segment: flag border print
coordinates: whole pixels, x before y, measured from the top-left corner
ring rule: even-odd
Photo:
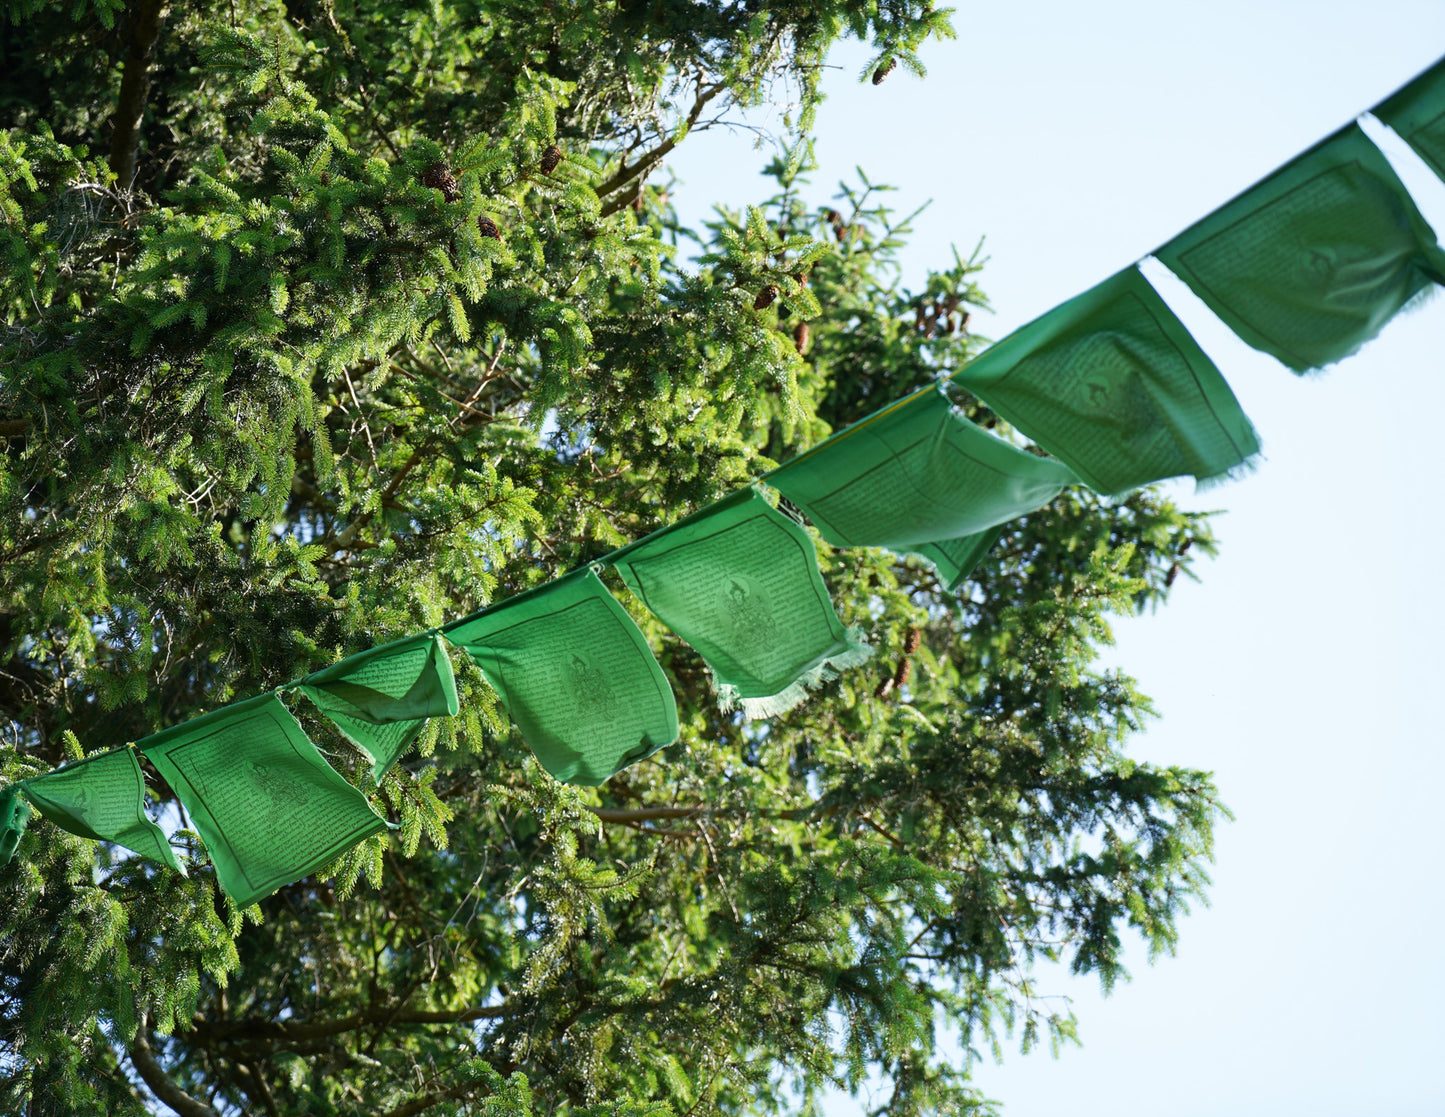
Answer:
[[[275,691],[269,691],[153,735],[135,743],[135,747],[153,763],[191,815],[194,824],[207,848],[222,848],[231,864],[236,866],[243,879],[229,884],[246,884],[246,891],[230,888],[221,863],[212,853],[211,860],[221,886],[239,907],[245,907],[314,871],[374,834],[396,827],[376,814],[363,793],[349,783],[327,763]],[[202,742],[192,739],[170,745],[178,737],[192,738],[198,728],[230,721],[252,711],[250,719],[263,718],[279,729],[290,747],[304,763],[320,769],[322,782],[334,782],[336,794],[352,797],[363,807],[370,820],[362,820],[346,835],[291,869],[269,874],[264,884],[255,884],[245,858],[239,855],[205,801],[206,796],[194,786],[171,757],[171,751]]]
[[[1115,496],[1168,477],[1190,475],[1202,482],[1230,475],[1260,451],[1258,436],[1220,370],[1138,268],[1132,264],[1014,331],[951,376],[952,381],[977,395],[1009,423],[1068,466],[1095,492]],[[1038,350],[1075,331],[1086,337],[1089,320],[1126,298],[1135,300],[1157,329],[1159,338],[1173,348],[1219,432],[1230,443],[1235,459],[1226,464],[1205,462],[1188,438],[1174,437],[1180,456],[1197,464],[1181,473],[1167,473],[1121,484],[1106,471],[1094,469],[1083,458],[1061,446],[1046,431],[1004,399],[995,399],[992,389],[1007,390],[1007,382]],[[1086,420],[1092,423],[1104,421],[1099,417]],[[1107,326],[1097,332],[1109,333]],[[1171,433],[1179,429],[1171,423]]]
[[[1236,311],[1190,268],[1185,257],[1321,179],[1350,166],[1379,183],[1396,199],[1416,239],[1416,252],[1430,267],[1421,269],[1428,281],[1445,283],[1445,258],[1434,230],[1421,212],[1386,156],[1354,121],[1349,123],[1294,158],[1157,248],[1152,255],[1191,289],[1241,340],[1300,374],[1316,371],[1348,358],[1379,334],[1386,324],[1416,300],[1432,292],[1429,283],[1406,298],[1350,348],[1318,361],[1297,355]],[[1297,181],[1304,165],[1329,162],[1302,181]],[[1236,206],[1241,214],[1221,227]],[[1230,274],[1246,274],[1235,266]]]
[[[937,574],[943,577],[945,586],[950,593],[955,591],[973,572],[996,544],[1009,524],[1004,523],[974,534],[920,544],[917,554],[932,564]],[[971,541],[961,563],[945,549],[948,544],[965,540]]]
[[[442,627],[446,639],[468,653],[499,696],[513,724],[542,767],[561,782],[583,786],[598,786],[621,770],[676,742],[679,732],[676,698],[660,665],[636,623],[597,575],[598,563],[575,570]],[[618,757],[618,764],[599,776],[590,766],[589,755],[557,737],[540,745],[529,739],[517,710],[521,707],[527,720],[541,730],[541,723],[532,718],[527,706],[514,700],[509,690],[500,657],[487,641],[499,634],[560,613],[593,600],[599,601],[642,661],[656,690],[666,728],[660,741],[647,740],[648,751],[639,753],[640,745]],[[584,597],[557,609],[547,607],[546,596],[563,593],[578,583],[585,583]],[[555,770],[541,750],[566,750],[571,767],[559,763]],[[518,613],[515,620],[493,628],[492,622],[510,612]],[[474,636],[466,633],[468,626],[476,629]]]
[[[139,856],[171,868],[184,876],[187,872],[180,862],[165,833],[146,813],[144,777],[133,747],[122,746],[117,748],[95,753],[23,782],[19,785],[23,793],[41,816],[65,831],[90,840],[118,845]],[[81,830],[66,824],[55,816],[61,814],[73,818],[73,813],[59,806],[58,801],[35,786],[45,780],[72,774],[86,766],[105,761],[122,752],[130,759],[129,769],[134,778],[136,822],[144,829],[148,827],[158,844],[158,849],[169,855],[166,859],[156,858],[116,837],[107,837],[88,827]]]
[[[1442,58],[1370,110],[1376,118],[1393,129],[1410,147],[1441,179],[1445,181],[1445,134],[1433,148],[1433,153],[1418,143],[1416,137],[1422,132],[1437,125],[1445,124],[1445,58]]]
[[[459,703],[449,657],[439,627],[428,630],[357,652],[336,663],[307,675],[281,689],[288,690],[300,690],[323,687],[328,684],[348,681],[348,677],[371,661],[407,651],[405,645],[428,643],[429,658],[444,663],[445,667],[438,667],[438,674],[443,680],[447,706],[446,713],[382,719],[376,719],[358,715],[359,720],[368,720],[373,724],[384,724],[412,720],[416,717],[455,716],[459,710]],[[450,686],[445,685],[447,680],[451,682]]]
[[[610,561],[636,598],[703,657],[712,674],[719,705],[724,713],[740,707],[748,717],[772,717],[798,705],[813,690],[840,671],[864,663],[874,655],[861,630],[845,626],[838,615],[818,569],[816,545],[797,521],[779,511],[756,486],[735,493],[622,551]],[[738,656],[685,622],[680,625],[670,609],[656,607],[657,592],[648,593],[644,582],[667,583],[669,575],[645,576],[639,564],[661,561],[685,548],[702,545],[756,520],[763,520],[779,532],[783,541],[796,549],[799,570],[815,596],[819,616],[830,637],[828,645],[805,660],[780,672],[781,677],[767,683],[743,664]],[[754,685],[742,683],[719,664],[725,659],[758,682]],[[720,527],[710,522],[721,516],[729,517]],[[709,655],[709,646],[722,655]]]

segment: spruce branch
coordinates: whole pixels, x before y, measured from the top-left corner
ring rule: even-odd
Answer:
[[[192,1019],[192,1035],[203,1044],[271,1045],[275,1043],[296,1044],[325,1039],[377,1025],[405,1024],[422,1025],[452,1025],[506,1017],[518,1011],[516,1006],[505,1004],[454,1010],[428,1010],[398,1011],[393,1005],[379,1005],[336,1019],[306,1023],[293,1020],[278,1021],[264,1018],[252,1017],[216,1022],[197,1016]]]
[[[444,1101],[464,1095],[481,1086],[487,1085],[491,1080],[487,1077],[476,1077],[448,1089],[426,1093],[380,1116],[381,1117],[414,1117]]]

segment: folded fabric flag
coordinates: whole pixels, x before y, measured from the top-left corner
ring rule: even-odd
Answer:
[[[931,562],[950,591],[956,590],[973,571],[1002,534],[1005,525],[1000,525],[976,534],[959,538],[918,545],[913,550]]]
[[[444,627],[447,638],[467,651],[504,702],[523,737],[544,768],[560,781],[586,785],[600,784],[622,768],[674,742],[678,732],[675,698],[641,631],[589,567],[575,572]]]
[[[0,866],[4,866],[12,859],[25,830],[30,812],[30,805],[20,794],[21,784],[10,784],[0,790]]]
[[[953,381],[970,389],[1013,425],[1072,468],[1095,490],[1113,495],[1162,478],[1189,474],[1203,480],[1225,474],[1259,451],[1258,439],[1222,375],[1139,271],[1131,266],[1016,331],[955,374]]]
[[[873,653],[859,631],[846,629],[838,618],[818,570],[815,544],[799,523],[775,509],[760,492],[749,487],[611,557],[628,587],[652,612],[701,654],[712,670],[722,710],[741,707],[749,717],[770,717],[792,708],[839,670],[865,662]]]
[[[41,776],[29,779],[21,785],[24,794],[42,815],[62,828],[85,838],[115,843],[185,874],[163,831],[145,813],[144,801],[145,787],[142,772],[132,748],[123,747],[83,759]]]
[[[1445,279],[1445,260],[1434,234],[1386,159],[1356,124],[1350,124],[1179,235],[1154,254],[1177,275],[1248,344],[1269,353],[1298,373],[1350,356],[1414,298]]]
[[[246,906],[324,865],[364,839],[389,825],[374,813],[364,796],[328,765],[275,693],[266,693],[145,738],[135,746],[150,759],[184,805],[208,849],[221,886],[238,906]]]
[[[1445,61],[1443,59],[1371,110],[1374,116],[1395,130],[1431,167],[1441,179],[1445,179]]]
[[[330,667],[311,674],[296,684],[344,735],[373,761],[372,778],[376,783],[431,716],[456,716],[459,706],[453,672],[444,641],[436,631],[411,637],[356,654]]]
[[[882,546],[901,553],[918,553],[931,560],[954,586],[962,581],[998,536],[994,528],[1044,505],[1079,478],[1065,464],[1022,451],[960,416],[939,389],[928,387],[845,429],[767,476],[766,481],[804,511],[827,540],[836,546]]]

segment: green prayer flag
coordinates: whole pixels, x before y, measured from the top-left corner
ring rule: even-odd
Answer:
[[[1372,114],[1396,131],[1431,167],[1440,178],[1445,179],[1445,60],[1444,58],[1374,108]]]
[[[1445,279],[1445,260],[1434,234],[1385,157],[1357,126],[1351,123],[1185,231],[1154,254],[1177,275],[1249,345],[1269,353],[1299,373],[1349,357],[1411,301]]]
[[[303,679],[297,685],[350,741],[373,761],[372,780],[377,783],[430,716],[456,716],[459,707],[454,677],[445,644],[438,632],[428,632],[359,653]]]
[[[976,534],[959,538],[918,545],[914,551],[931,562],[950,591],[956,590],[973,571],[1002,534],[1005,525],[1000,525]]]
[[[465,649],[503,700],[523,737],[544,768],[559,780],[588,786],[601,783],[622,768],[674,742],[678,732],[675,698],[642,633],[591,568],[574,572],[443,628],[448,640]]]
[[[187,810],[208,849],[221,886],[238,906],[245,906],[301,878],[389,824],[375,814],[364,796],[329,766],[276,695],[269,693],[235,704],[151,736],[136,745],[155,765]]]
[[[710,665],[723,710],[741,706],[749,717],[769,717],[792,708],[839,670],[866,661],[873,653],[858,631],[846,629],[836,615],[818,570],[815,544],[799,523],[772,507],[760,492],[750,487],[626,549],[611,559],[631,591],[661,620],[696,649]]]
[[[43,816],[67,831],[89,839],[112,842],[185,874],[163,831],[145,814],[145,781],[133,749],[122,747],[75,762],[23,783],[24,794]]]
[[[4,866],[12,859],[25,830],[30,812],[30,804],[20,795],[22,784],[10,784],[0,790],[0,866]]]
[[[1097,492],[1117,494],[1158,479],[1188,474],[1203,480],[1225,474],[1259,451],[1258,439],[1223,376],[1141,273],[1131,266],[1014,332],[954,375],[953,381],[973,391],[1001,416],[1072,468]]]
[[[933,562],[953,587],[963,580],[997,537],[996,527],[1044,505],[1079,478],[1064,464],[1020,450],[962,417],[938,388],[926,388],[851,426],[769,474],[765,480],[806,513],[827,541],[836,546],[883,546],[900,553],[917,553]]]

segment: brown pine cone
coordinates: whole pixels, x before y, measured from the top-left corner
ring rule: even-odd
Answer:
[[[764,287],[758,294],[753,305],[754,310],[762,310],[767,308],[775,301],[779,294],[779,288],[775,285],[770,284]]]
[[[909,628],[904,641],[903,650],[906,655],[911,655],[916,652],[921,643],[921,629],[915,626]]]
[[[911,675],[912,663],[910,659],[904,658],[899,662],[892,679],[893,686],[900,689],[907,683]]]
[[[428,167],[421,177],[421,184],[427,187],[437,189],[441,191],[446,202],[450,203],[456,201],[461,195],[458,181],[446,163],[437,162]]]
[[[889,56],[874,72],[871,80],[873,85],[879,85],[893,72],[897,65],[897,58]]]
[[[555,143],[549,145],[543,152],[539,164],[539,168],[542,174],[550,176],[560,164],[563,158],[563,153],[560,147]]]
[[[477,222],[478,229],[482,236],[491,238],[500,241],[501,237],[499,228],[495,222],[485,215],[478,215]]]
[[[793,338],[796,350],[800,356],[805,354],[810,340],[810,329],[807,322],[799,320],[793,331]]]
[[[881,700],[887,697],[893,688],[894,683],[892,677],[885,677],[876,687],[874,693],[875,699]]]

